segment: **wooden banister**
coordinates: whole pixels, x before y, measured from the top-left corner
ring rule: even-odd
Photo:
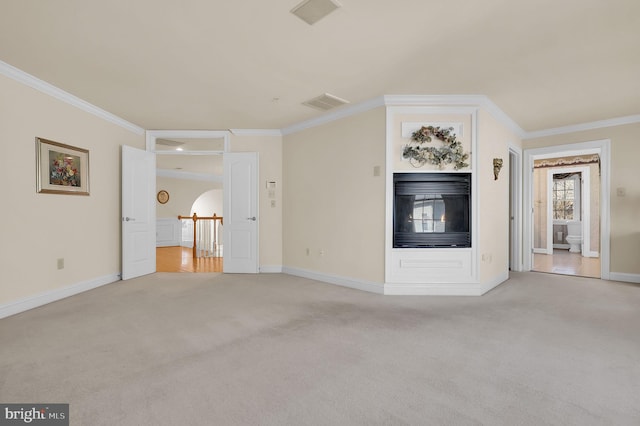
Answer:
[[[218,221],[223,225],[223,217],[218,216],[214,212],[213,216],[207,217],[199,217],[195,212],[192,216],[186,216],[178,215],[178,220],[189,219],[193,219],[193,258],[196,259],[197,257],[197,228],[196,224],[198,220],[214,220],[214,229],[213,227],[214,235],[214,241],[218,242],[217,227],[215,226],[215,222]]]

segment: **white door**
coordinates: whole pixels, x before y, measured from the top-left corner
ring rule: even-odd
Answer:
[[[156,230],[155,221],[156,217],[155,204],[155,153],[124,146],[122,150],[122,279],[124,280],[156,272]]]
[[[225,153],[223,161],[224,165],[224,192],[223,215],[224,220],[223,235],[224,252],[223,257],[223,272],[228,273],[258,273],[258,195],[257,191],[258,173],[258,153]]]

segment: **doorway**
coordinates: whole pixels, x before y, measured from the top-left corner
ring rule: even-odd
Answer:
[[[522,185],[522,152],[519,148],[511,146],[509,149],[509,160],[508,164],[509,182],[509,271],[522,271],[522,255],[521,244],[522,226],[521,201],[522,195],[521,191]]]
[[[195,196],[195,200],[189,210],[181,211],[182,219],[164,217],[162,206],[158,205],[156,253],[156,272],[185,272],[206,273],[223,272],[222,219],[213,219],[218,217],[222,218],[223,206],[223,196],[222,183],[203,181],[195,181],[191,179],[169,178],[159,176],[164,169],[159,169],[157,179],[158,188],[166,188],[171,187],[182,203],[181,208],[185,208]],[[195,245],[198,256],[194,257],[194,227],[193,214],[198,218],[195,233],[201,235],[206,234],[208,238]],[[198,191],[210,186],[212,188],[198,195]]]
[[[608,190],[610,141],[602,140],[544,148],[525,150],[525,214],[524,246],[525,250],[524,263],[525,270],[609,279],[609,197]]]
[[[258,210],[258,154],[254,152],[230,152],[230,131],[205,131],[153,130],[147,132],[147,150],[160,157],[167,156],[178,158],[185,156],[192,158],[203,156],[215,156],[222,157],[222,173],[214,176],[215,180],[222,183],[224,203],[222,216],[224,221],[222,238],[226,243],[226,248],[223,253],[223,267],[225,273],[259,273],[258,242],[259,217]],[[192,178],[195,173],[182,171],[171,171],[172,174],[189,174]],[[175,217],[183,215],[180,211],[173,212]],[[166,148],[157,141],[167,141]],[[182,144],[176,147],[176,143]]]

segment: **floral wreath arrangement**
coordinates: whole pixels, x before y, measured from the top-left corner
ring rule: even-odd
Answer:
[[[428,162],[441,168],[447,164],[454,164],[455,170],[470,166],[467,162],[469,154],[464,152],[461,142],[456,139],[456,135],[451,133],[454,129],[452,127],[444,129],[432,126],[423,126],[412,134],[411,140],[417,144],[409,144],[404,146],[402,155],[404,159],[409,159],[411,164],[415,167],[421,167]],[[422,144],[431,142],[435,138],[444,142],[444,146],[440,148],[429,146],[423,146]]]

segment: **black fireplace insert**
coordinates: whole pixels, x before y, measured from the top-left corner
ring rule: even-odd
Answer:
[[[394,222],[393,248],[419,248],[432,247],[436,248],[461,247],[471,247],[471,173],[394,173]]]

